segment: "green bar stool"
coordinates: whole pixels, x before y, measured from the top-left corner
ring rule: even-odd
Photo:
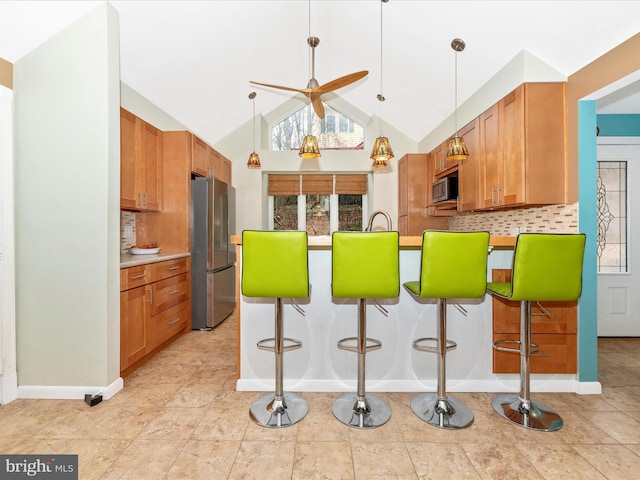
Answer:
[[[526,428],[545,431],[557,431],[563,426],[563,419],[551,407],[530,398],[530,356],[538,350],[538,346],[531,343],[531,302],[542,301],[572,301],[580,298],[582,287],[582,273],[585,242],[585,234],[549,234],[523,233],[518,235],[514,251],[511,282],[489,282],[486,289],[489,293],[508,300],[520,301],[520,340],[501,340],[494,343],[494,348],[502,351],[519,353],[520,357],[520,395],[504,394],[495,396],[492,400],[492,406],[499,415],[511,422]],[[505,345],[516,344],[516,348]]]
[[[275,428],[290,426],[300,421],[308,413],[308,405],[305,399],[298,395],[283,391],[283,353],[289,351],[301,348],[301,341],[283,336],[283,298],[304,298],[309,296],[308,252],[307,233],[303,231],[257,231],[245,230],[242,234],[242,277],[241,284],[242,294],[248,297],[260,297],[275,298],[275,337],[261,340],[257,343],[259,349],[275,352],[275,392],[263,396],[256,400],[250,408],[250,418],[261,426]]]
[[[481,298],[486,294],[489,239],[489,232],[466,232],[432,231],[423,231],[421,254],[421,271],[419,280],[404,283],[405,289],[415,298],[437,298],[437,312],[438,316],[437,337],[420,338],[413,342],[413,349],[437,354],[437,392],[417,394],[411,401],[411,408],[416,415],[429,424],[442,428],[455,429],[467,427],[473,422],[474,417],[472,412],[464,403],[446,394],[446,353],[456,348],[458,344],[446,338],[446,318],[447,300],[455,298]]]
[[[367,352],[381,349],[381,341],[366,337],[366,313],[367,299],[394,298],[399,297],[399,233],[395,231],[384,231],[380,232],[334,232],[332,236],[332,295],[336,298],[355,298],[358,302],[358,322],[357,337],[350,337],[340,340],[337,345],[339,349],[358,353],[357,382],[357,392],[344,394],[335,399],[332,408],[334,416],[343,423],[350,426],[364,429],[377,427],[387,422],[391,415],[390,407],[383,399],[365,392],[365,360]]]

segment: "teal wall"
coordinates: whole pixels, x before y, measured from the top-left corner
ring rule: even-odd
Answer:
[[[578,222],[580,231],[586,234],[586,242],[583,275],[583,289],[579,304],[578,351],[578,382],[598,382],[597,359],[598,350],[597,339],[597,269],[596,258],[597,188],[597,147],[596,126],[596,101],[579,101],[578,106],[578,148],[579,168],[578,189],[579,197]]]
[[[597,117],[597,126],[599,130],[599,136],[613,136],[622,137],[627,136],[640,137],[640,114],[599,114]]]

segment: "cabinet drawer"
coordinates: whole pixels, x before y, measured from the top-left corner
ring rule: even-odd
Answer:
[[[183,274],[171,277],[160,281],[153,284],[153,289],[151,303],[151,317],[189,298],[189,279],[187,273]]]
[[[141,286],[151,282],[151,272],[148,265],[140,265],[138,266],[121,269],[121,291],[123,291]]]
[[[548,334],[532,334],[532,343],[539,345],[539,351],[532,355],[530,361],[531,373],[576,373],[577,367],[576,335]],[[498,351],[493,349],[493,373],[520,373],[520,354]],[[513,340],[519,340],[519,334],[493,334],[493,341],[506,339]],[[541,353],[547,356],[534,356]]]
[[[153,280],[151,281],[157,281],[187,272],[188,270],[188,257],[155,263],[150,265],[152,272],[151,276]]]
[[[150,318],[150,340],[148,343],[149,352],[184,329],[189,319],[189,312],[190,310],[188,301],[184,301]]]

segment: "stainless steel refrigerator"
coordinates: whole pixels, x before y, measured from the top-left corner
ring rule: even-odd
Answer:
[[[235,244],[230,243],[230,235],[235,233],[235,190],[230,186],[213,178],[195,177],[191,183],[192,201],[191,218],[192,330],[210,330],[229,316],[235,307]]]

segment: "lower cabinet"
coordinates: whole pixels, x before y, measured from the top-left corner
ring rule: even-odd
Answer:
[[[531,373],[577,373],[577,302],[548,302],[532,303],[532,343],[539,345],[539,351],[533,354],[530,361]],[[493,322],[493,341],[502,340],[519,340],[520,324],[520,302],[514,301],[509,301],[492,296]],[[493,349],[493,373],[520,373],[520,355],[516,353],[498,351]],[[492,269],[492,281],[507,282],[511,280],[511,269]]]
[[[121,297],[120,370],[122,376],[126,376],[160,350],[170,341],[191,330],[191,310],[190,259],[187,257],[128,268],[121,270]]]

